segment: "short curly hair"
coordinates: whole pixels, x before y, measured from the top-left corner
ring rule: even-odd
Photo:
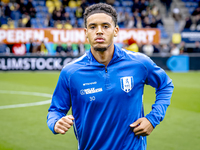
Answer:
[[[84,14],[84,24],[86,29],[87,27],[87,18],[92,15],[98,13],[104,13],[112,17],[113,20],[115,24],[116,27],[117,25],[117,13],[116,11],[111,5],[103,3],[96,3],[98,4],[94,4],[86,8]]]

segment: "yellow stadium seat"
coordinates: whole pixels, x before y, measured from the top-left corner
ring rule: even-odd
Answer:
[[[48,12],[51,14],[52,14],[55,8],[56,7],[52,6],[48,8]]]
[[[135,43],[132,44],[125,49],[132,51],[137,52],[139,51],[138,45]]]
[[[11,29],[14,29],[15,28],[14,24],[12,24],[8,27]]]
[[[51,1],[46,1],[46,7],[49,7],[47,8],[54,6],[54,3]]]
[[[27,24],[28,20],[28,18],[23,18],[22,20],[22,24],[25,24],[23,25]]]
[[[71,24],[67,23],[64,25],[64,27],[65,29],[70,30],[73,28]]]
[[[55,7],[59,7],[60,8],[62,4],[60,1],[55,1],[54,3]]]
[[[69,5],[70,8],[74,8],[77,7],[77,3],[75,1],[71,0],[70,0],[68,5]]]
[[[62,24],[58,24],[57,23],[56,28],[61,29],[63,28],[63,25]]]
[[[14,11],[15,10],[15,6],[13,5],[11,5],[10,8],[11,11]]]
[[[179,44],[181,41],[181,34],[179,33],[174,33],[172,36],[172,43],[177,44]]]
[[[10,29],[14,29],[15,27],[14,22],[15,21],[12,20],[8,21],[8,24]]]
[[[3,29],[8,29],[10,27],[6,24],[2,24],[1,27]]]
[[[77,7],[81,5],[82,3],[82,1],[78,0],[80,1],[77,1],[76,5],[77,3]]]
[[[11,1],[9,0],[2,0],[3,3],[9,3]]]

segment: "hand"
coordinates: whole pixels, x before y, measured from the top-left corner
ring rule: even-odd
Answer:
[[[64,117],[63,117],[59,120],[57,121],[54,127],[54,131],[57,133],[64,134],[70,129],[73,124],[74,117],[72,115],[68,115]]]
[[[154,128],[150,122],[147,118],[143,117],[144,118],[139,118],[138,120],[131,124],[130,123],[130,127],[133,127],[134,128],[133,131],[135,134],[135,135],[144,136],[150,135],[150,134],[153,130]]]

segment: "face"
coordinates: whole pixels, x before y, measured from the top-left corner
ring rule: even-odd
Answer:
[[[119,30],[119,28],[117,27],[115,27],[114,20],[113,22],[112,17],[103,13],[97,13],[92,15],[87,18],[87,28],[85,28],[85,33],[86,37],[88,40],[91,46],[91,50],[100,51],[104,51],[108,49],[113,43],[113,38],[118,35],[117,34]]]

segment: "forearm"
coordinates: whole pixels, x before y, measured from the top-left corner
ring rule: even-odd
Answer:
[[[152,109],[150,113],[145,116],[151,123],[152,124],[154,128],[164,119],[166,112],[167,109],[170,104],[170,100],[172,95],[173,89],[173,85],[171,81],[165,88],[161,89],[157,89],[156,94],[156,99],[155,104],[152,105]]]
[[[47,117],[47,124],[50,130],[55,134],[57,134],[54,130],[55,123],[61,118],[64,116],[65,116],[65,114],[60,112],[54,111],[49,111]]]

